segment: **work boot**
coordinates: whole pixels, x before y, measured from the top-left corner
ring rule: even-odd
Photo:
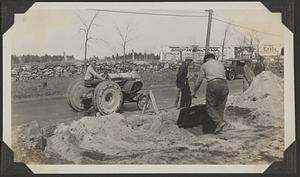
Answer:
[[[217,125],[215,130],[214,133],[215,134],[219,134],[223,129],[226,124],[226,122],[224,121],[220,121]]]

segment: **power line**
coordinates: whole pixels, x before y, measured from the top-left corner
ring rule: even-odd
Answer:
[[[224,23],[236,26],[240,28],[248,29],[249,30],[258,32],[270,35],[281,37],[280,35],[266,32],[257,30],[257,29],[246,27],[245,26],[230,22],[219,18],[213,17],[213,19]]]
[[[158,12],[156,11],[161,12],[170,12],[175,13],[173,12],[179,13],[177,12],[182,13],[197,14],[207,14],[207,12],[203,11],[198,11],[184,10],[170,10],[156,9],[145,9],[143,10]]]
[[[127,11],[113,10],[112,10],[96,9],[89,9],[92,10],[107,12],[118,13],[132,14],[147,15],[163,16],[168,16],[183,17],[207,17],[207,15],[191,15],[175,14],[159,13],[142,12]]]

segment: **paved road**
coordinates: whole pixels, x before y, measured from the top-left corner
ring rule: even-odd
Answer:
[[[40,100],[36,100],[16,103],[12,103],[12,126],[18,125],[32,121],[36,120],[43,126],[60,123],[68,123],[74,120],[81,118],[83,115],[83,113],[74,112],[68,105],[65,98],[53,98],[55,99]],[[175,87],[157,87],[152,89],[158,105],[159,109],[166,109],[171,107],[174,105],[177,88]],[[228,82],[230,91],[230,94],[242,93],[242,79],[231,81]],[[129,103],[124,105],[121,111],[123,114],[127,115],[139,113],[135,103]],[[206,83],[204,83],[197,95],[198,99],[203,100],[205,96],[205,87]]]

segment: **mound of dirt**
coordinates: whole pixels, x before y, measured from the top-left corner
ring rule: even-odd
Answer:
[[[62,158],[75,163],[82,163],[92,160],[86,155],[94,154],[93,156],[97,156],[96,154],[102,154],[101,158],[109,156],[124,156],[129,156],[136,151],[142,151],[151,148],[152,150],[165,148],[166,144],[173,142],[180,142],[191,141],[195,136],[184,129],[179,129],[176,123],[179,110],[172,110],[174,111],[161,113],[159,116],[153,115],[140,115],[128,117],[125,118],[123,115],[117,113],[110,115],[99,117],[84,117],[80,120],[74,121],[69,125],[60,124],[56,129],[53,136],[49,137],[47,140],[47,145],[44,151],[50,156],[53,154],[58,155]],[[97,161],[102,159],[93,159]]]
[[[113,114],[108,116],[98,117],[84,117],[80,120],[74,121],[68,126],[63,124],[59,125],[52,136],[47,139],[47,145],[45,151],[49,157],[56,156],[71,162],[79,164],[92,163],[103,164],[173,164],[213,164],[232,163],[265,163],[281,159],[283,146],[282,135],[282,129],[260,127],[247,129],[243,128],[239,128],[216,135],[211,134],[196,136],[185,129],[177,127],[176,122],[179,111],[174,109],[167,112],[163,112],[158,115],[138,115],[126,117],[120,114]],[[251,146],[251,150],[245,147]],[[261,157],[262,152],[266,156]]]
[[[43,138],[43,134],[37,121],[33,121],[22,125],[13,127],[12,130],[12,148],[15,154],[14,155],[15,161],[19,161],[27,163],[38,164],[42,163],[46,159],[48,159],[40,152],[42,152],[46,144],[46,140]]]
[[[241,108],[248,109],[249,111],[244,117],[247,124],[251,124],[263,126],[268,126],[283,127],[284,113],[284,106],[283,79],[274,74],[270,71],[265,71],[260,74],[256,76],[250,86],[243,94],[235,96],[229,97],[227,104],[229,113],[226,115],[240,116],[240,112]],[[228,116],[228,120],[233,117]]]
[[[118,113],[106,116],[96,117],[84,117],[79,120],[74,120],[70,125],[60,124],[54,127],[50,127],[44,134],[47,144],[44,151],[39,150],[39,153],[32,154],[33,151],[20,152],[16,156],[21,156],[27,154],[25,158],[27,163],[52,164],[61,164],[65,163],[72,164],[171,164],[233,164],[266,163],[276,160],[282,159],[283,141],[283,128],[250,127],[244,128],[239,126],[235,129],[225,131],[220,135],[209,134],[198,136],[194,134],[186,129],[180,128],[175,124],[179,113],[178,109],[172,109],[164,112],[162,110],[159,115],[147,114],[133,115],[126,117]],[[239,111],[245,115],[249,112],[245,109]],[[33,123],[32,127],[36,127],[38,133],[38,125]],[[40,154],[39,161],[35,160]],[[23,141],[31,141],[28,138]],[[18,148],[25,147],[20,145]]]
[[[59,154],[62,158],[78,163],[85,161],[85,157],[82,155],[85,151],[98,152],[104,153],[110,155],[116,155],[120,151],[127,148],[130,144],[123,140],[129,136],[132,130],[132,129],[121,114],[115,114],[110,115],[101,117],[102,118],[92,117],[84,117],[78,121],[74,121],[69,125],[60,124],[55,131],[53,136],[49,137],[47,140],[47,145],[45,151],[50,154],[55,153]]]

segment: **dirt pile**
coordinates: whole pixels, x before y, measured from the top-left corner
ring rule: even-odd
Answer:
[[[276,160],[280,160],[282,156],[283,141],[281,128],[266,128],[262,127],[252,128],[238,128],[226,131],[224,133],[217,135],[210,134],[197,136],[186,129],[178,128],[176,122],[179,111],[174,109],[155,115],[138,115],[126,117],[120,114],[113,114],[108,116],[98,117],[84,117],[78,121],[74,121],[69,125],[60,124],[55,131],[53,136],[47,138],[47,145],[45,151],[48,157],[56,156],[71,162],[72,163],[83,164],[87,163],[104,164],[209,164],[240,163],[244,164],[249,163],[267,163]]]
[[[84,151],[99,151],[106,154],[111,155],[115,155],[122,149],[126,148],[129,144],[122,140],[129,135],[132,130],[121,114],[111,114],[113,115],[104,116],[100,118],[94,117],[84,117],[78,121],[74,121],[69,125],[60,124],[54,132],[54,135],[47,139],[47,146],[45,150],[48,154],[56,153],[62,156],[62,158],[79,163],[85,160],[85,157],[81,154],[84,154]]]
[[[242,94],[237,96],[233,96],[228,99],[227,106],[227,115],[240,116],[240,115],[244,115],[245,120],[247,124],[252,124],[264,126],[268,126],[283,127],[284,111],[284,90],[283,79],[277,76],[270,71],[265,71],[260,74],[256,76],[248,89]],[[232,117],[228,116],[228,120]]]
[[[183,129],[179,129],[175,123],[178,114],[178,110],[174,110],[174,111],[162,113],[158,116],[152,115],[140,115],[128,117],[125,118],[123,115],[116,113],[111,115],[98,117],[84,117],[78,121],[74,121],[69,125],[60,124],[54,132],[54,135],[47,139],[47,145],[45,151],[50,157],[53,154],[58,155],[67,160],[76,163],[90,162],[92,160],[102,160],[95,158],[96,156],[103,158],[108,156],[121,157],[132,155],[135,151],[143,151],[150,148],[151,150],[166,148],[166,145],[171,142],[181,142],[190,141],[195,137],[190,133]]]
[[[13,141],[20,141],[24,142],[24,145],[30,149],[43,149],[43,139],[42,132],[40,128],[40,126],[37,121],[33,121],[27,124],[24,124],[20,126],[15,127],[13,130],[15,133],[12,134],[17,134],[20,136],[13,136]]]
[[[46,145],[46,141],[43,137],[43,133],[37,121],[32,121],[32,122],[18,126],[12,128],[12,147],[14,151],[14,160],[17,161],[26,162],[24,163],[39,164],[44,162],[47,158],[41,153],[44,149]]]
[[[84,117],[79,120],[74,121],[68,125],[62,124],[53,127],[43,128],[47,144],[44,151],[40,150],[39,153],[32,154],[33,151],[20,152],[16,156],[23,156],[26,152],[26,162],[30,164],[35,163],[58,164],[71,163],[80,164],[243,164],[268,163],[274,160],[279,160],[282,158],[283,142],[283,128],[270,127],[241,127],[239,126],[235,129],[228,130],[218,135],[209,134],[198,136],[187,129],[180,128],[175,124],[179,113],[178,109],[170,109],[157,115],[149,114],[132,115],[127,117],[118,113],[106,116],[96,117]],[[22,149],[22,143],[17,149]],[[38,157],[39,161],[32,159]],[[27,137],[26,141],[30,141]]]

